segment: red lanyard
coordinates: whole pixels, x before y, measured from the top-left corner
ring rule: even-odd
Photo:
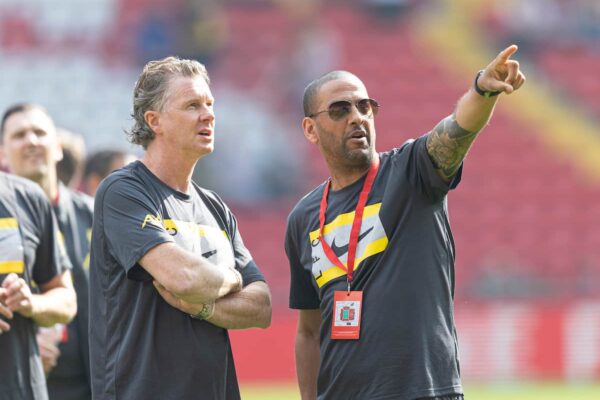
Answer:
[[[320,224],[319,231],[319,239],[326,255],[333,264],[347,272],[348,286],[353,278],[356,250],[361,226],[362,222],[364,209],[371,189],[379,167],[380,162],[377,152],[373,161],[367,175],[356,207],[349,240],[348,249],[347,267],[341,262],[324,238],[325,213],[327,208],[327,197],[331,183],[331,179],[327,181],[323,194],[320,206],[319,219]]]

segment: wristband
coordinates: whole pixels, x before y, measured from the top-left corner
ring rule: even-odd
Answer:
[[[479,77],[483,74],[484,70],[480,70],[477,74],[474,83],[474,90],[480,95],[487,98],[493,97],[498,95],[502,92],[498,91],[484,91],[478,87],[478,81]]]
[[[190,317],[194,319],[202,320],[206,320],[212,317],[214,313],[215,307],[215,303],[213,302],[211,303],[203,304],[202,308],[197,314],[193,315],[190,314]]]

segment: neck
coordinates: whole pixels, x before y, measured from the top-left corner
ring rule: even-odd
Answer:
[[[54,204],[54,200],[58,197],[58,180],[55,174],[53,177],[51,173],[40,178],[36,183],[41,187],[52,204]]]
[[[374,160],[378,155],[373,150],[369,161],[362,165],[348,165],[348,163],[336,163],[334,159],[326,160],[327,162],[331,178],[331,190],[339,190],[354,183],[367,174]]]
[[[144,155],[141,161],[149,170],[163,182],[172,188],[178,191],[189,194],[190,190],[193,171],[197,160],[193,161],[188,160],[181,157],[168,157],[164,154],[156,154],[147,151]]]
[[[362,177],[369,171],[370,165],[362,167],[344,168],[346,169],[334,168],[330,166],[331,184],[331,190],[339,190],[352,184],[359,180]]]

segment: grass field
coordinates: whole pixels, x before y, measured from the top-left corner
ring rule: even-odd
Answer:
[[[593,384],[568,385],[563,383],[546,383],[502,384],[493,385],[465,384],[465,400],[600,400],[600,382]],[[242,400],[299,400],[298,392],[294,384],[288,385],[241,385]]]

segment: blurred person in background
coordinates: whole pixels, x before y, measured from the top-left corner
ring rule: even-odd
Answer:
[[[223,9],[221,2],[217,0],[205,0],[201,1],[193,0],[184,0],[178,20],[183,22],[177,25],[177,41],[178,53],[186,58],[199,60],[209,69],[218,58],[221,52],[226,46],[229,34],[229,26],[226,13]]]
[[[269,326],[271,317],[270,293],[263,276],[241,238],[234,215],[215,193],[197,186],[191,179],[197,160],[213,152],[215,118],[208,74],[204,66],[196,61],[169,57],[146,64],[135,86],[133,110],[134,124],[128,139],[146,149],[142,159],[114,172],[102,182],[96,194],[95,217],[92,239],[90,346],[93,397],[97,399],[188,399],[201,397],[208,399],[240,399],[239,389],[227,330]]]
[[[83,168],[84,161],[86,157],[85,141],[82,135],[57,127],[57,133],[59,142],[62,149],[62,158],[57,164],[57,175],[60,182],[72,189],[78,189],[80,184]]]
[[[31,399],[47,399],[48,395],[40,351],[36,342],[36,326],[46,327],[68,323],[77,312],[76,296],[69,271],[71,267],[59,239],[58,225],[52,211],[51,205],[40,187],[26,179],[0,172],[0,377],[0,400]],[[46,169],[43,152],[25,149],[23,157],[17,156],[20,161],[12,158],[18,150],[14,149],[13,136],[26,137],[32,134],[43,136],[39,130],[31,126],[24,129],[15,129],[22,122],[8,110],[3,116],[0,128],[0,152],[3,162],[33,176],[37,176]],[[41,125],[50,125],[47,116],[42,111],[34,111]]]
[[[274,2],[286,15],[289,20],[289,27],[283,32],[285,45],[281,46],[279,54],[264,67],[263,82],[259,86],[266,90],[265,97],[280,96],[281,100],[274,102],[278,108],[277,112],[293,113],[295,119],[299,116],[297,108],[290,110],[284,108],[296,104],[298,97],[302,95],[306,82],[333,69],[341,59],[340,42],[335,30],[329,24],[323,16],[324,9],[322,0],[306,0],[301,2],[294,0],[275,0]]]
[[[285,244],[291,270],[290,308],[300,309],[296,345],[296,367],[302,399],[463,399],[457,340],[453,316],[454,278],[454,244],[447,216],[447,193],[460,183],[462,162],[475,138],[488,122],[501,93],[511,94],[526,81],[517,61],[509,59],[518,49],[514,45],[505,49],[483,70],[476,75],[473,87],[460,99],[453,114],[442,120],[432,131],[389,152],[376,153],[374,119],[380,105],[369,97],[366,87],[358,77],[346,71],[333,71],[311,82],[305,90],[303,128],[306,139],[318,147],[332,177],[301,199],[289,216]]]
[[[139,16],[140,22],[138,27],[135,31],[135,54],[137,62],[142,65],[151,60],[166,56],[171,50],[177,46],[177,33],[180,23],[177,19],[177,12],[182,5],[172,2],[146,2],[142,8]]]
[[[83,170],[82,185],[82,190],[89,195],[94,197],[100,182],[112,172],[123,167],[131,162],[135,161],[136,157],[132,154],[118,150],[112,150],[101,150],[94,153],[87,158]]]
[[[410,9],[414,4],[414,0],[365,0],[365,7],[376,17],[381,21],[389,23],[394,23],[400,20],[409,13]]]
[[[93,212],[92,200],[89,196],[69,189],[58,179],[57,166],[63,155],[62,149],[54,122],[45,109],[36,104],[17,104],[6,110],[3,119],[2,128],[4,156],[10,172],[36,182],[43,190],[52,205],[72,268],[72,278],[76,290],[78,314],[69,325],[58,325],[50,329],[40,329],[37,338],[44,367],[47,376],[48,392],[51,399],[64,400],[89,399],[91,395],[89,372],[88,339],[88,295],[89,239],[91,232]]]

